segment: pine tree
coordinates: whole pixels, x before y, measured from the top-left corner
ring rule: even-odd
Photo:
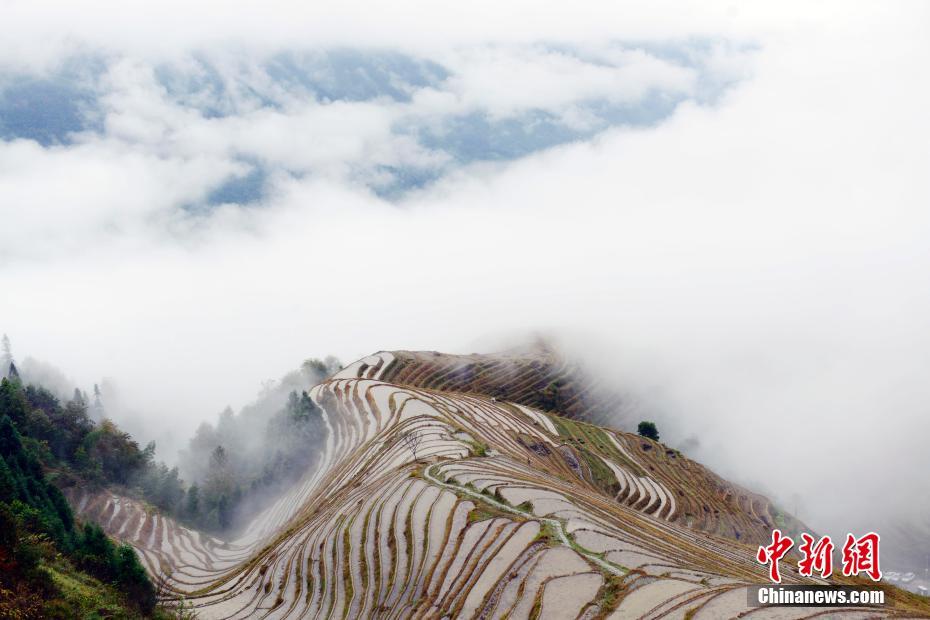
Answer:
[[[16,481],[11,470],[2,455],[0,457],[0,502],[9,503],[16,499],[18,494]]]
[[[100,420],[104,418],[105,414],[101,396],[102,394],[98,384],[95,383],[93,387],[93,393],[94,397],[92,406],[93,416],[96,420]]]
[[[5,415],[10,417],[16,424],[21,425],[25,423],[29,409],[29,405],[24,392],[18,381],[2,378],[0,381],[0,415]]]
[[[156,449],[156,442],[153,440],[151,440],[142,451],[142,460],[145,466],[147,467],[155,463],[154,462]]]
[[[4,333],[0,342],[0,374],[6,376],[8,369],[14,360],[12,354],[10,338]]]
[[[220,496],[217,507],[218,524],[221,529],[227,529],[231,522],[231,514],[229,499],[225,493]]]
[[[114,555],[113,570],[117,582],[120,586],[139,607],[146,614],[151,613],[156,603],[156,593],[153,585],[141,564],[135,551],[131,546],[124,544],[118,547]]]
[[[186,512],[189,518],[195,519],[199,513],[200,509],[199,487],[194,483],[187,491]]]
[[[219,445],[212,451],[210,459],[210,469],[220,472],[224,472],[228,463],[228,458],[225,450],[223,446]]]
[[[20,435],[8,414],[0,418],[0,456],[14,459],[18,462],[23,449]]]
[[[231,490],[232,484],[232,476],[228,466],[228,458],[225,449],[220,445],[215,448],[211,453],[207,476],[204,484],[205,498],[212,505],[221,495],[225,495]]]

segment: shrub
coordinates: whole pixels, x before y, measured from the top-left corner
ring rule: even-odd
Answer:
[[[638,433],[639,435],[655,441],[659,441],[660,435],[654,422],[648,421],[641,421],[638,426]]]

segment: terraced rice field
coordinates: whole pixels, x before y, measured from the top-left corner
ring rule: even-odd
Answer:
[[[603,424],[617,421],[617,415],[623,410],[621,397],[583,369],[544,347],[537,347],[529,350],[494,354],[451,355],[434,352],[394,351],[381,376],[384,381],[458,393],[478,393],[548,412],[556,412],[565,417]]]
[[[743,543],[765,539],[773,517],[766,501],[721,480],[698,465],[656,443],[563,418],[491,396],[389,382],[397,358],[389,352],[362,359],[313,389],[310,396],[322,407],[330,431],[320,467],[264,511],[238,540],[223,541],[188,530],[130,500],[106,493],[71,495],[79,515],[99,521],[107,532],[136,546],[151,572],[161,579],[170,600],[184,599],[203,618],[611,618],[727,618],[765,613],[747,607],[746,586],[764,581],[765,569],[754,562],[755,548]],[[411,432],[421,438],[415,456],[403,437]],[[783,564],[786,583],[805,581]],[[791,618],[812,617],[825,610],[800,610]],[[433,372],[430,383],[442,380]]]

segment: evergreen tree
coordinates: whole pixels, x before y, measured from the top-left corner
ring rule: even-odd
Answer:
[[[155,453],[156,449],[156,442],[153,440],[151,440],[142,451],[142,459],[147,466],[154,464]]]
[[[228,461],[228,457],[223,446],[221,444],[215,448],[211,454],[209,466],[212,473],[219,477],[223,476],[226,472]]]
[[[658,442],[660,437],[655,423],[650,421],[641,421],[638,426],[638,435],[651,439]]]
[[[115,546],[98,524],[91,522],[84,523],[77,549],[77,558],[80,566],[96,575],[110,577],[109,573],[115,553]]]
[[[227,495],[224,493],[220,495],[217,506],[217,512],[218,524],[221,529],[227,529],[231,523],[231,511],[229,499]]]
[[[0,374],[6,376],[8,369],[13,362],[13,360],[10,338],[4,333],[0,342]]]
[[[94,394],[92,409],[94,419],[99,420],[103,419],[105,415],[104,407],[102,401],[102,394],[98,384],[95,383],[93,387],[93,396]]]
[[[113,562],[113,570],[115,579],[121,589],[126,592],[130,599],[134,601],[144,613],[151,613],[156,603],[156,593],[153,585],[140,562],[134,549],[126,543],[117,548]]]
[[[184,494],[183,486],[179,476],[179,470],[175,466],[164,475],[159,486],[157,498],[157,505],[164,510],[170,513],[174,513],[180,504]]]
[[[46,477],[45,468],[50,465],[67,474],[69,467],[78,464],[102,480],[112,482],[150,465],[154,455],[154,444],[148,452],[140,450],[132,438],[106,419],[97,429],[86,415],[86,397],[78,390],[64,408],[49,391],[33,386],[23,387],[18,380],[3,377],[0,381],[0,588],[4,593],[28,591],[34,605],[25,617],[47,617],[46,601],[55,599],[58,588],[40,562],[41,558],[50,558],[59,553],[67,556],[83,570],[104,581],[114,583],[143,614],[149,614],[155,606],[155,589],[131,547],[117,547],[98,526],[90,524],[76,531],[72,510],[61,490]],[[177,470],[166,469],[158,490],[175,511],[183,493]],[[4,608],[0,605],[0,615],[5,616]]]
[[[17,482],[11,470],[7,464],[4,457],[0,455],[0,502],[9,503],[16,499],[19,495]]]
[[[195,483],[187,490],[187,497],[185,511],[189,518],[195,519],[199,516],[200,506],[199,488]]]
[[[12,381],[6,377],[0,380],[0,415],[8,415],[16,424],[24,424],[29,410],[29,404],[21,387],[18,381]]]

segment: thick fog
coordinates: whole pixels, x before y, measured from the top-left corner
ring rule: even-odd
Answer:
[[[0,330],[9,333],[16,351],[56,365],[85,390],[105,380],[134,413],[132,427],[180,447],[201,421],[252,399],[264,380],[282,376],[308,357],[332,354],[345,361],[385,348],[488,351],[540,331],[614,380],[641,416],[657,420],[663,439],[730,478],[770,495],[820,531],[877,529],[891,518],[925,519],[930,491],[930,243],[930,82],[930,7],[921,3],[779,5],[777,13],[753,5],[625,10],[575,5],[543,14],[537,5],[496,15],[489,6],[371,12],[378,27],[341,9],[282,21],[287,6],[258,18],[232,10],[216,22],[207,8],[165,4],[158,15],[107,25],[104,8],[48,19],[32,4],[19,4],[0,28],[5,76],[55,75],[75,56],[104,67],[93,80],[91,121],[67,137],[29,138],[8,131],[0,145]],[[403,93],[343,97],[290,90],[241,60],[301,49],[372,48],[416,59],[384,84]],[[161,77],[207,56],[219,80],[242,89],[176,91]],[[224,201],[207,198],[230,179],[249,179],[258,169],[262,191],[233,190]],[[272,106],[241,94],[259,84]]]

